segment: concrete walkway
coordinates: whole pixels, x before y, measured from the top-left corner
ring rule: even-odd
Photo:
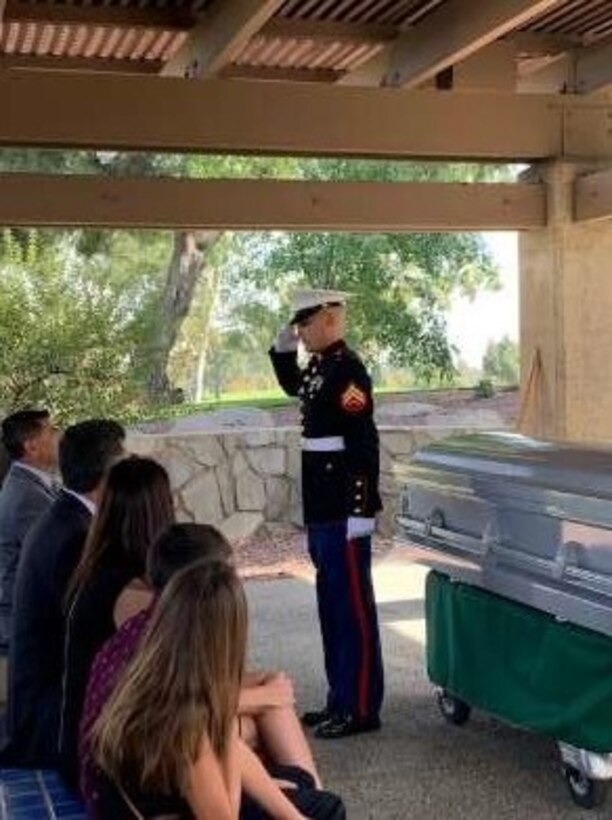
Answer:
[[[380,733],[337,741],[315,741],[315,753],[326,784],[345,798],[350,820],[396,820],[513,819],[558,820],[612,816],[612,788],[606,811],[582,811],[573,806],[560,773],[558,757],[553,741],[508,727],[477,712],[463,728],[449,727],[439,715],[424,669],[423,571],[403,561],[396,550],[378,565],[375,573],[387,677],[387,696],[383,715],[384,727]],[[251,665],[284,668],[293,675],[301,709],[320,705],[323,699],[322,662],[312,580],[304,579],[247,582],[251,611]]]

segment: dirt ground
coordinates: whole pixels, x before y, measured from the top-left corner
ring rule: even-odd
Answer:
[[[281,524],[268,524],[254,536],[248,539],[234,543],[234,553],[241,576],[246,579],[269,580],[286,577],[309,578],[314,575],[307,550],[305,532],[293,526]],[[374,540],[373,549],[375,561],[387,556],[393,548],[393,540],[376,536]]]

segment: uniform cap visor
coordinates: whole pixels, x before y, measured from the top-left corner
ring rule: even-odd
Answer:
[[[289,323],[291,325],[298,325],[317,313],[326,307],[336,307],[341,305],[343,303],[335,301],[337,302],[326,302],[326,303],[297,310],[294,314]]]

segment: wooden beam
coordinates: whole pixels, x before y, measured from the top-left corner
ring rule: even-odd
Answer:
[[[396,44],[393,52],[391,68],[384,82],[389,85],[415,87],[432,78],[439,72],[457,63],[538,15],[558,4],[559,0],[449,0],[422,22],[404,34]]]
[[[345,72],[322,68],[314,69],[305,68],[256,66],[245,64],[232,64],[221,70],[219,77],[225,79],[237,79],[269,81],[325,83],[335,83],[344,76]]]
[[[602,91],[612,87],[612,40],[605,43],[575,50],[574,55],[574,67],[575,89],[576,93],[587,94]]]
[[[350,182],[303,182],[260,180],[192,180],[13,174],[0,175],[0,226],[92,227],[136,229],[204,229],[387,232],[427,231],[509,230],[543,228],[546,218],[544,186],[523,184],[393,183]]]
[[[89,57],[73,57],[27,54],[0,54],[0,69],[36,69],[56,71],[100,72],[105,73],[136,74],[158,74],[163,66],[163,61],[138,59],[139,60]]]
[[[578,177],[574,184],[574,220],[579,221],[594,221],[608,219],[612,219],[612,169],[607,170]]]
[[[395,40],[400,35],[400,30],[396,26],[372,24],[351,23],[328,20],[288,18],[276,16],[270,19],[260,30],[259,34],[268,38],[292,39],[297,40],[314,40],[319,43],[338,43],[381,44]]]
[[[6,2],[5,13],[5,22],[46,24],[73,26],[85,25],[104,28],[132,28],[165,31],[186,31],[195,25],[196,17],[184,9],[139,8],[134,6],[86,5],[47,3],[25,3],[20,0],[2,0]]]
[[[461,94],[323,85],[212,80],[198,82],[142,76],[89,75],[13,70],[0,75],[0,145],[9,146],[200,152],[207,153],[250,153],[276,155],[351,156],[390,158],[476,159],[527,161],[562,155],[564,110],[572,110],[577,128],[583,122],[582,108],[569,97],[488,93]],[[608,108],[597,104],[586,129],[580,129],[574,141],[565,141],[569,150],[598,137],[599,157],[612,153],[612,138],[608,133]]]
[[[214,0],[211,9],[192,31],[186,42],[164,67],[163,72],[166,76],[188,76],[192,78],[200,78],[213,75],[239,55],[251,38],[272,16],[285,0]]]

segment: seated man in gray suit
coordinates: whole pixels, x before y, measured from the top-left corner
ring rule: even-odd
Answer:
[[[0,655],[6,655],[12,626],[13,600],[15,581],[19,559],[24,539],[34,523],[51,505],[57,496],[53,474],[57,468],[58,431],[51,421],[48,411],[35,409],[16,412],[6,417],[2,423],[2,441],[11,459],[11,465],[0,490]]]
[[[15,583],[13,629],[10,643],[7,710],[0,752],[0,765],[33,766],[56,766],[58,761],[58,745],[66,621],[66,596],[69,580],[81,557],[92,517],[101,496],[105,475],[109,468],[124,455],[125,430],[113,420],[91,419],[68,427],[59,443],[59,463],[64,485],[58,497],[33,526],[24,544]]]

